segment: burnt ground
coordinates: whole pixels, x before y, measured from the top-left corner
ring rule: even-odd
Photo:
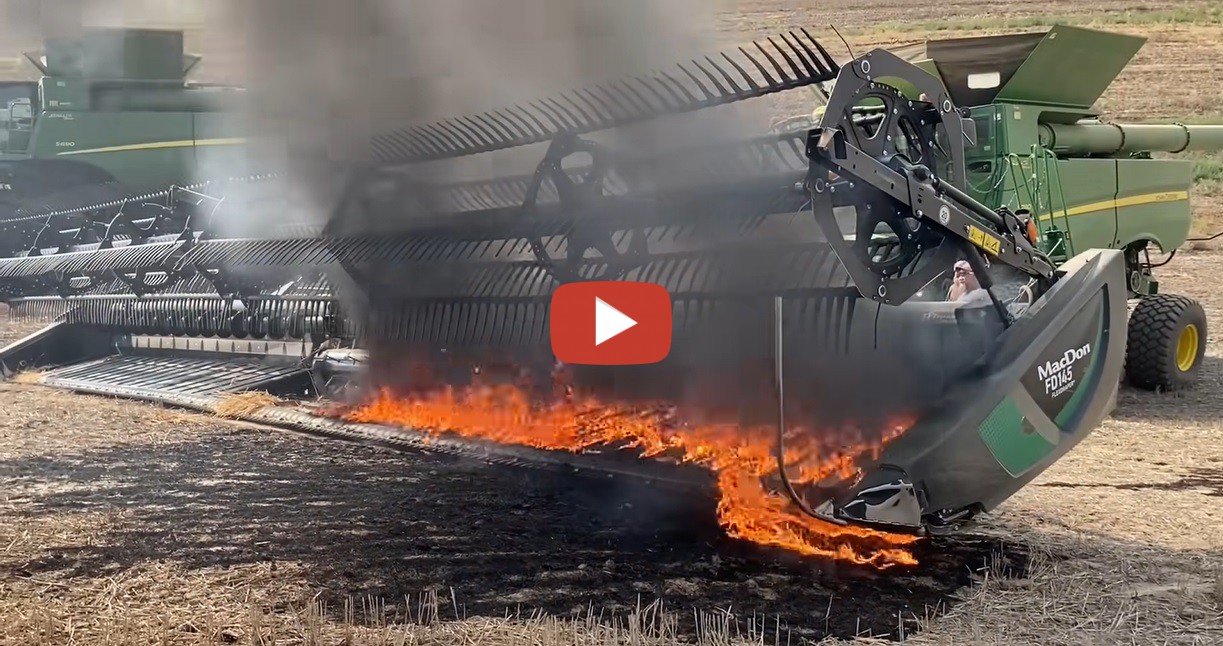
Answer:
[[[261,430],[222,428],[185,441],[136,443],[51,454],[27,455],[0,461],[8,500],[0,522],[10,526],[40,527],[44,520],[71,516],[121,519],[88,540],[50,540],[19,558],[0,556],[0,577],[13,581],[69,581],[84,587],[149,563],[170,562],[182,570],[231,570],[253,565],[293,564],[311,590],[321,591],[331,607],[340,608],[346,596],[402,600],[436,588],[444,600],[442,618],[465,616],[541,611],[563,617],[581,617],[591,606],[618,614],[659,598],[678,612],[680,635],[697,636],[693,608],[710,611],[729,608],[741,622],[757,616],[797,637],[895,636],[899,617],[907,618],[906,633],[931,607],[954,605],[953,591],[970,583],[975,570],[1003,565],[1009,574],[1021,574],[1027,560],[1021,548],[994,540],[958,541],[920,549],[921,565],[911,572],[878,574],[774,553],[725,537],[714,519],[714,500],[652,490],[642,485],[486,465],[448,457],[421,457]],[[7,385],[5,399],[32,387]]]

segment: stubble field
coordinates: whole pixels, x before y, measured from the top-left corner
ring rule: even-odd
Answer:
[[[781,639],[887,632],[902,624],[914,644],[1223,644],[1223,346],[1212,329],[1202,383],[1184,394],[1151,394],[1124,388],[1112,419],[974,530],[980,541],[924,554],[925,570],[902,578],[844,574],[758,553],[719,537],[709,501],[670,498],[628,487],[603,486],[322,442],[198,415],[6,382],[0,393],[0,643],[273,643],[608,643],[648,643],[636,628],[657,619],[654,606],[632,614],[661,596],[687,637],[715,643],[729,617],[743,624],[739,639],[772,643],[780,621]],[[720,20],[728,45],[798,26],[815,27],[832,50],[832,22],[857,50],[943,36],[1021,31],[1060,19],[1144,35],[1151,40],[1098,106],[1117,120],[1223,120],[1223,15],[1213,2],[1039,1],[990,6],[977,2],[919,3],[903,0],[798,3],[779,0],[745,0]],[[1163,291],[1194,296],[1205,304],[1211,325],[1219,325],[1223,302],[1214,280],[1223,273],[1223,251],[1206,241],[1191,244],[1160,270]],[[1202,155],[1196,212],[1199,233],[1223,231],[1223,165],[1216,156]],[[777,113],[805,112],[806,105],[782,103]],[[991,563],[970,559],[1001,548]],[[5,341],[26,330],[0,330]]]

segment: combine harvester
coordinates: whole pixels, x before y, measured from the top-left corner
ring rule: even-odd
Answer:
[[[187,82],[187,77],[201,59],[184,53],[182,32],[164,30],[92,28],[76,39],[49,39],[43,52],[29,52],[24,56],[43,75],[39,81],[0,81],[0,216],[0,254],[17,255],[39,245],[34,241],[47,221],[43,213],[113,201],[193,183],[194,178],[214,168],[240,175],[246,152],[239,121],[234,118],[243,96],[242,88]],[[82,243],[92,231],[84,230]]]
[[[76,391],[133,397],[210,410],[228,394],[250,390],[335,398],[354,380],[406,392],[428,378],[454,385],[510,367],[511,376],[547,385],[556,367],[548,345],[549,298],[556,286],[573,280],[618,279],[658,282],[673,295],[675,331],[671,355],[661,364],[623,368],[569,366],[570,386],[608,401],[674,402],[718,422],[774,428],[781,399],[787,428],[872,427],[878,450],[858,457],[853,469],[776,475],[797,506],[830,525],[909,534],[947,533],[1002,502],[1079,442],[1111,412],[1121,377],[1147,389],[1186,388],[1198,374],[1207,332],[1202,308],[1190,298],[1158,293],[1147,248],[1179,248],[1190,230],[1191,161],[1152,159],[1150,153],[1223,148],[1223,126],[1106,124],[1090,108],[1143,44],[1143,39],[1059,25],[1046,33],[930,41],[926,59],[911,63],[880,49],[840,65],[804,31],[642,78],[379,136],[372,144],[378,166],[352,186],[330,223],[273,239],[225,239],[223,223],[252,218],[250,201],[227,182],[168,190],[131,199],[21,213],[22,223],[39,222],[38,234],[0,262],[0,287],[15,319],[46,319],[49,327],[2,350],[5,373],[38,369],[43,383]],[[275,405],[247,418],[332,436],[461,453],[495,461],[633,474],[663,483],[691,483],[709,472],[622,453],[573,454],[464,437],[436,438],[389,425],[348,421]],[[652,151],[599,138],[659,120],[797,88],[833,86],[817,128]],[[433,181],[428,169],[472,156],[539,148],[523,174],[459,182]],[[979,307],[944,301],[952,265],[966,260],[991,296]],[[804,441],[774,429],[778,458]],[[43,104],[37,122],[49,123],[75,112]],[[1138,304],[1127,325],[1127,300]]]

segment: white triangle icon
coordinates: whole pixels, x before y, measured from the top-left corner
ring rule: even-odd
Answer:
[[[595,297],[595,345],[597,346],[635,326],[637,322],[597,297]]]

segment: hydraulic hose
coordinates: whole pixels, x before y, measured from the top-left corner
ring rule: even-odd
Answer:
[[[778,406],[778,430],[776,452],[779,476],[788,495],[799,507],[806,514],[813,517],[820,518],[806,501],[798,494],[789,478],[784,459],[784,438],[786,427],[784,408],[785,404],[783,370],[784,361],[783,354],[783,297],[777,295],[774,300],[774,350],[775,384]]]

